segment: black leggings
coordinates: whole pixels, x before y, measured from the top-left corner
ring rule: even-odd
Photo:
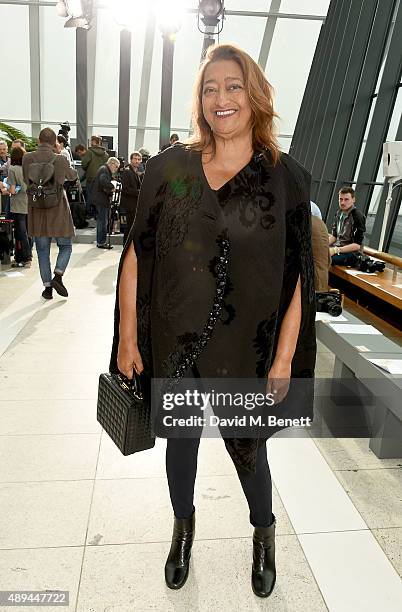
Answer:
[[[192,513],[194,509],[193,503],[194,487],[197,468],[197,460],[200,438],[168,438],[166,452],[166,469],[172,506],[176,518],[188,518]],[[253,526],[268,527],[272,522],[272,482],[267,458],[266,443],[258,448],[256,467],[256,473],[241,473],[237,470],[238,475],[249,506],[250,512],[249,516],[250,522]]]

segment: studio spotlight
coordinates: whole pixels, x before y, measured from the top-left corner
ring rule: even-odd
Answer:
[[[56,11],[59,16],[64,17],[69,17],[69,19],[65,22],[64,27],[69,28],[78,28],[89,29],[93,14],[93,4],[94,0],[59,0],[56,5]]]
[[[224,7],[224,0],[199,0],[198,13],[198,28],[204,35],[207,31],[200,28],[200,19],[207,28],[214,28],[219,26],[218,34],[223,30],[223,22],[225,10]]]
[[[56,5],[56,11],[59,17],[68,17],[68,12],[66,4],[66,2],[62,0],[59,0]]]
[[[82,17],[72,17],[65,22],[64,27],[66,28],[78,28],[89,29],[90,25],[85,17],[81,16]]]

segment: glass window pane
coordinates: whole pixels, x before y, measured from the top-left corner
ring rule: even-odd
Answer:
[[[399,88],[398,96],[395,105],[387,136],[386,141],[395,141],[397,130],[401,119],[402,105],[402,92]],[[377,209],[382,190],[381,186],[375,185],[369,206],[369,215],[372,215]],[[384,184],[383,168],[382,159],[381,160],[377,172],[375,182],[380,182]],[[364,144],[363,151],[365,146]]]
[[[394,30],[394,27],[398,11],[399,5],[400,0],[397,0],[392,19],[390,27],[388,31],[386,44],[381,62],[381,65],[379,73],[375,90],[375,93],[377,93],[379,89],[382,77],[384,70],[385,64]]]
[[[194,15],[187,14],[182,21],[182,26],[176,37],[174,56],[173,81],[172,106],[172,121],[171,119],[172,130],[176,131],[180,128],[188,130],[190,126],[192,98],[194,83],[200,62],[203,42],[203,35],[198,31]]]
[[[280,149],[283,152],[288,153],[292,139],[291,137],[286,138],[281,136],[280,135],[277,139],[279,143]]]
[[[375,185],[374,187],[372,196],[366,220],[365,244],[368,245],[369,239],[371,235],[376,215],[380,201],[383,187],[379,185]]]
[[[266,23],[266,19],[258,17],[249,17],[228,15],[225,20],[223,30],[220,36],[219,42],[224,43],[234,43],[249,54],[256,62],[258,59]]]
[[[30,83],[29,18],[29,6],[22,6],[0,5],[0,23],[4,25],[1,29],[1,64],[2,68],[1,99],[1,119],[30,119],[31,114]]]
[[[32,130],[31,123],[26,123],[15,120],[7,121],[7,125],[11,126],[13,128],[23,132],[25,135],[31,137],[32,135]],[[1,131],[0,135],[0,139],[4,138],[3,137],[3,133]]]
[[[135,20],[130,29],[132,33],[132,41],[131,45],[132,49],[131,56],[131,88],[130,111],[130,125],[136,125],[138,116],[138,108],[141,85],[142,72],[144,51],[145,37],[147,25],[146,17],[143,13],[142,18]]]
[[[152,130],[148,129],[145,131],[144,142],[144,147],[149,150],[150,154],[153,155],[157,154],[159,150],[159,128]]]
[[[301,14],[322,15],[326,15],[328,11],[330,0],[281,0],[280,12],[287,13]]]
[[[277,21],[265,73],[269,81],[275,89],[275,105],[276,111],[280,116],[280,121],[278,125],[280,133],[288,135],[293,133],[299,112],[321,26],[321,21],[312,21],[284,19]]]
[[[136,129],[130,129],[129,132],[129,149],[128,153],[130,157],[130,155],[135,149]]]
[[[397,256],[402,257],[402,203],[401,203],[395,225],[390,245],[388,252]]]
[[[46,7],[40,6],[40,23],[41,29],[40,34],[41,56],[40,66],[41,74],[41,89],[42,123],[67,121],[76,122],[76,72],[75,68],[76,60],[76,32],[74,28],[64,28],[65,19],[60,18],[57,14],[54,6]]]
[[[249,11],[268,12],[270,7],[270,1],[264,0],[247,0],[247,3],[243,0],[225,0],[225,10],[245,11]]]
[[[148,102],[147,106],[146,125],[149,126],[158,127],[159,131],[160,115],[161,89],[162,67],[162,61],[163,43],[162,34],[158,27],[155,30],[153,54],[150,81]],[[145,148],[150,148],[145,144]]]
[[[354,174],[354,180],[356,181],[359,174],[360,169],[365,149],[367,141],[367,139],[371,124],[377,100],[377,97],[372,100],[371,107],[363,139],[362,146],[360,152],[359,157]]]
[[[120,28],[114,20],[109,10],[98,10],[97,37],[94,96],[93,122],[96,124],[111,124],[117,126],[118,118],[119,67],[120,43]]]
[[[400,85],[398,92],[388,132],[386,140],[389,142],[395,141],[397,137],[397,132],[401,121],[402,113],[402,88]]]

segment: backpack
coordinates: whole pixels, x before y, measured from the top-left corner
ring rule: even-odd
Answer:
[[[29,165],[27,174],[29,182],[27,189],[27,193],[30,197],[33,208],[44,209],[48,209],[58,206],[60,199],[60,188],[55,179],[55,173],[54,162],[57,156],[55,154],[52,160],[45,162],[34,162]]]

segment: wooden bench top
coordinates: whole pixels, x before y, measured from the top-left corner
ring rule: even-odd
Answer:
[[[397,308],[402,309],[402,272],[395,272],[386,267],[383,272],[379,272],[374,275],[369,275],[346,266],[335,265],[330,267],[329,272],[371,294],[387,303],[391,304]]]
[[[402,258],[388,253],[378,251],[370,247],[364,246],[363,250],[366,255],[370,256],[390,264],[398,268],[402,269]]]

